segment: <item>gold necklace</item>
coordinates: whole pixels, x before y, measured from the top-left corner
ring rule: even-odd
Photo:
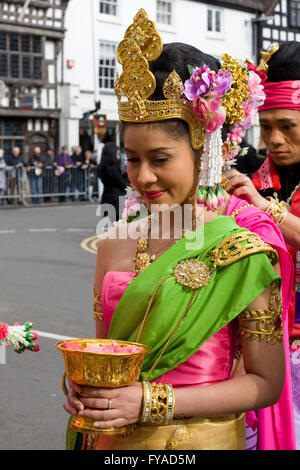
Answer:
[[[176,240],[176,238],[159,250],[150,254],[148,252],[148,248],[152,249],[151,248],[149,242],[151,226],[150,221],[149,222],[150,216],[147,219],[147,226],[142,229],[142,235],[137,241],[135,253],[133,259],[134,265],[133,278],[137,277],[141,273],[156,259],[156,255],[166,248],[172,243],[175,243],[181,239]],[[192,230],[195,230],[197,227],[197,221],[199,217],[197,217],[192,219]],[[183,231],[182,236],[186,236],[189,231]]]

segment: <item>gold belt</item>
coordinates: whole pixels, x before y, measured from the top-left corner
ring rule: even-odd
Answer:
[[[193,418],[176,417],[169,425],[163,426],[150,426],[139,424],[138,423],[133,433],[125,437],[103,436],[92,437],[91,435],[86,435],[83,444],[83,449],[88,450],[245,450],[246,442],[246,434],[245,413],[238,415],[231,415],[213,418],[207,418],[191,417]]]

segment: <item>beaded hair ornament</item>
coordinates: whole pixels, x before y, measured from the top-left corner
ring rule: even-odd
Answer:
[[[212,210],[225,202],[226,194],[221,185],[223,160],[222,155],[222,126],[227,123],[231,129],[227,136],[227,141],[230,145],[230,154],[227,162],[229,166],[240,150],[239,146],[246,131],[252,124],[265,98],[262,83],[267,77],[248,61],[244,64],[226,54],[222,58],[222,67],[217,73],[204,64],[200,67],[189,65],[190,79],[183,83],[175,68],[168,76],[163,87],[164,100],[156,101],[148,100],[156,89],[156,79],[149,67],[149,62],[156,60],[162,54],[163,44],[154,22],[150,20],[144,10],[140,9],[136,15],[133,22],[126,31],[124,38],[117,48],[117,58],[123,69],[122,75],[118,76],[115,85],[115,92],[118,98],[118,106],[120,121],[139,123],[155,122],[170,119],[178,118],[188,122],[191,146],[195,150],[203,149],[199,182],[198,201]]]

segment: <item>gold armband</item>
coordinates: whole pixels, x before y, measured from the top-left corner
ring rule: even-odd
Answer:
[[[103,320],[103,315],[102,311],[99,311],[97,311],[97,306],[100,306],[100,309],[102,310],[101,297],[101,295],[97,294],[94,286],[93,293],[93,315],[95,320]]]
[[[275,280],[271,286],[271,291],[269,304],[269,308],[264,310],[245,310],[239,317],[240,332],[243,337],[253,340],[257,339],[261,341],[269,342],[271,345],[282,341],[283,334],[282,317],[282,305],[280,291]],[[256,330],[245,327],[245,322],[253,322],[256,321]]]

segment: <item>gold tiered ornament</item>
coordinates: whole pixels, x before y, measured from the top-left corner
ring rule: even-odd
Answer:
[[[118,98],[118,107],[120,120],[126,122],[143,123],[176,118],[183,119],[189,124],[191,142],[193,149],[197,150],[203,147],[205,132],[203,123],[193,109],[190,102],[182,98],[184,87],[183,82],[174,69],[166,79],[163,89],[165,100],[153,101],[147,99],[153,94],[156,88],[156,80],[154,74],[150,71],[149,62],[156,60],[162,54],[163,44],[162,39],[158,33],[154,22],[150,20],[144,10],[140,9],[136,15],[132,24],[127,30],[124,37],[117,49],[117,58],[123,69],[122,75],[118,76],[115,85],[115,92]]]
[[[134,383],[139,380],[144,356],[151,350],[150,346],[138,343],[122,341],[115,341],[120,348],[125,348],[129,346],[133,346],[142,349],[137,352],[111,353],[89,352],[83,350],[91,346],[103,346],[112,344],[112,340],[108,339],[76,339],[58,342],[55,347],[62,352],[65,364],[65,372],[63,375],[63,388],[66,395],[67,391],[65,384],[65,377],[79,385],[93,387],[114,388],[132,385]],[[133,425],[123,427],[118,429],[112,428],[103,430],[93,427],[95,420],[78,416],[72,418],[71,427],[75,431],[89,434],[126,435],[134,429]],[[68,349],[68,343],[76,343],[81,349]]]

